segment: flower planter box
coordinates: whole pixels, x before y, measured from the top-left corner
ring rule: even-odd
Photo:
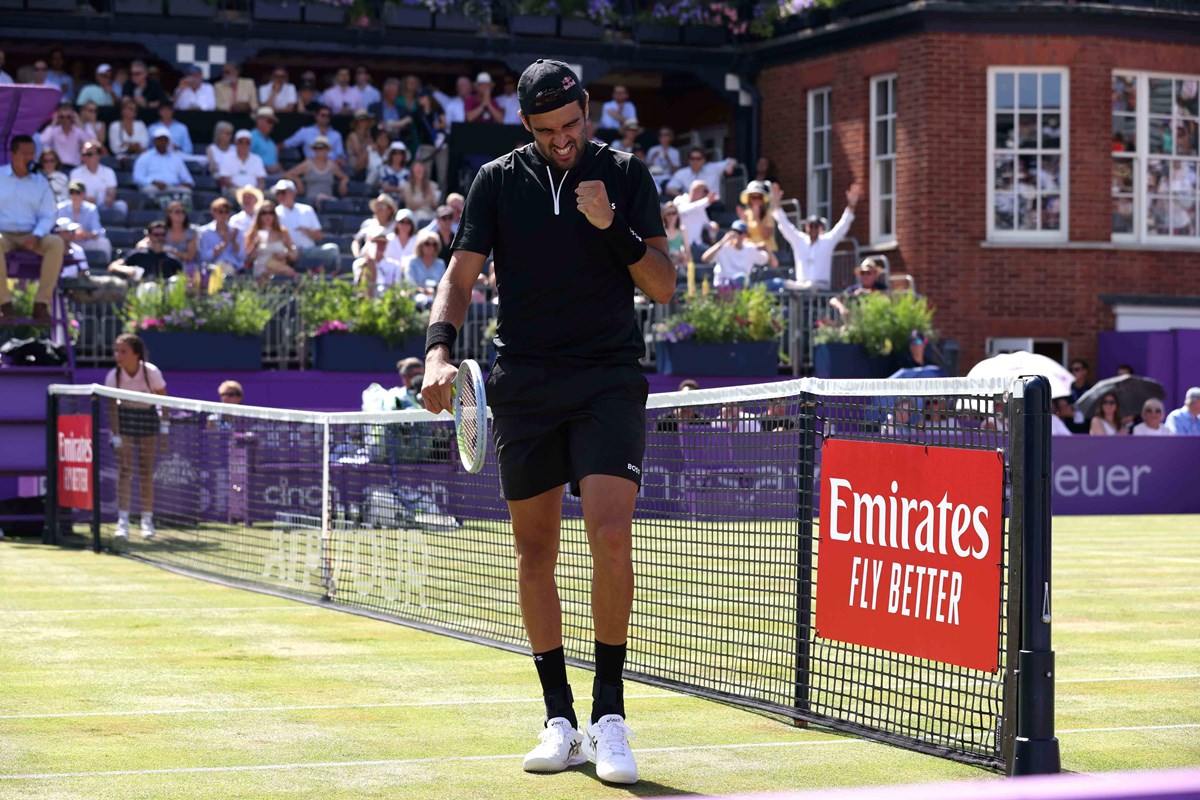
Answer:
[[[335,6],[328,3],[318,2],[307,2],[304,8],[304,19],[306,23],[324,24],[342,26],[346,25],[346,8],[342,6]]]
[[[461,14],[452,14],[438,13],[434,19],[434,25],[437,30],[467,32],[474,32],[482,29],[482,23],[478,21]]]
[[[660,341],[656,343],[657,373],[667,375],[700,376],[771,376],[777,374],[779,364],[778,343],[773,340],[764,342],[746,342],[711,344]]]
[[[892,356],[871,356],[861,345],[841,343],[826,343],[816,345],[814,349],[814,373],[817,378],[884,378],[893,373],[896,367],[896,359]]]
[[[124,14],[137,15],[154,15],[158,16],[164,14],[164,7],[163,0],[113,0],[113,11],[118,15]]]
[[[425,9],[400,6],[389,3],[385,8],[383,18],[384,25],[391,28],[428,29],[433,28],[433,13]]]
[[[637,23],[634,27],[634,40],[640,43],[654,44],[679,45],[681,40],[681,28],[677,25],[654,23]]]
[[[558,21],[556,17],[550,16],[526,15],[514,15],[509,20],[509,32],[514,35],[553,37],[557,35]]]
[[[683,38],[685,46],[718,47],[727,44],[727,32],[725,28],[719,26],[699,25],[688,25],[683,27]]]
[[[336,333],[314,337],[312,341],[313,369],[317,370],[341,372],[395,372],[397,361],[410,356],[424,356],[424,337],[413,337],[395,346],[390,345],[384,339],[372,336]]]
[[[204,0],[169,0],[169,14],[173,17],[204,19],[212,19],[216,17],[217,9],[215,3]]]
[[[193,370],[256,371],[262,368],[262,338],[258,336],[246,336],[227,333],[193,332],[150,332],[140,334],[147,348],[149,361],[164,370]]]
[[[258,21],[277,22],[301,22],[303,8],[302,3],[298,0],[254,0],[253,11],[253,19]]]
[[[588,19],[568,17],[559,18],[560,37],[574,39],[600,39],[603,35],[603,26]]]

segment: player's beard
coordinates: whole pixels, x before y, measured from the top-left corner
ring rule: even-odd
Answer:
[[[577,166],[582,157],[587,140],[582,126],[577,136],[569,136],[570,140],[571,151],[565,160],[555,152],[553,145],[549,143],[537,142],[537,146],[544,159],[555,168],[564,171],[570,170]]]

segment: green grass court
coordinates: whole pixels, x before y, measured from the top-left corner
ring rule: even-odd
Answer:
[[[634,787],[607,787],[586,767],[556,776],[525,775],[519,759],[535,740],[542,708],[533,668],[525,657],[387,623],[183,577],[130,559],[4,541],[0,556],[0,798],[488,798],[600,798],[686,793],[714,794],[965,779],[996,780],[994,773],[845,736],[800,729],[751,712],[635,684],[626,688],[643,782]],[[1058,661],[1057,722],[1065,769],[1085,771],[1200,766],[1200,518],[1157,516],[1055,519],[1055,646]],[[591,673],[571,671],[577,695],[586,695]]]

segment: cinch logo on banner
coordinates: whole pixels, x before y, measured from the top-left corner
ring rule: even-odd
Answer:
[[[816,615],[818,636],[991,672],[998,668],[1001,575],[1003,567],[1002,530],[1003,465],[996,452],[897,444],[825,440],[822,457]]]
[[[79,509],[91,509],[93,501],[92,486],[93,453],[92,442],[92,415],[63,415],[58,418],[57,444],[58,454],[58,494],[60,506]]]

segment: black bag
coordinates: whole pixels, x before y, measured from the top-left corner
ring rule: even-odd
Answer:
[[[63,346],[56,345],[46,339],[34,338],[26,339],[11,339],[0,345],[0,361],[7,365],[18,366],[59,366],[67,362],[66,350]]]

